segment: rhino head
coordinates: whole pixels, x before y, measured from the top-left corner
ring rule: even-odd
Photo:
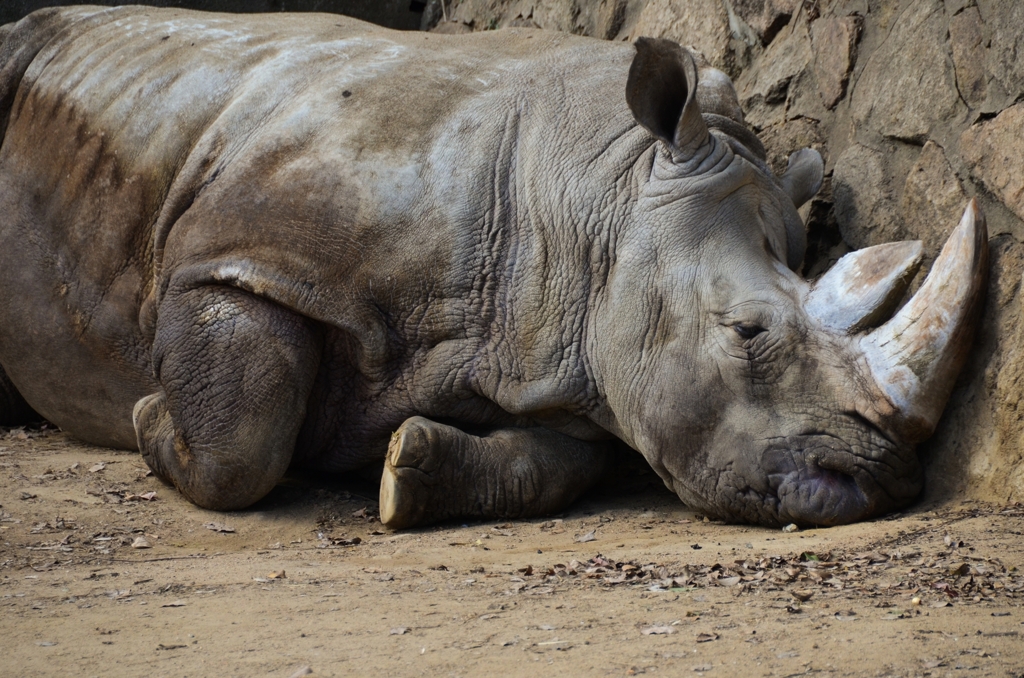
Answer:
[[[806,238],[797,207],[818,192],[824,171],[820,155],[808,149],[794,154],[784,175],[776,178],[767,167],[759,141],[743,127],[731,82],[721,73],[707,70],[699,87],[696,63],[687,51],[666,40],[640,39],[628,79],[626,99],[637,121],[659,140],[647,182],[638,187],[633,223],[619,234],[595,333],[595,362],[608,403],[605,425],[642,453],[665,482],[686,504],[727,520],[772,524],[834,525],[862,519],[904,506],[920,492],[924,475],[914,447],[932,434],[966,357],[982,302],[987,270],[987,235],[983,216],[973,200],[916,294],[897,311],[923,256],[920,242],[889,243],[850,253],[815,283],[798,275]]]

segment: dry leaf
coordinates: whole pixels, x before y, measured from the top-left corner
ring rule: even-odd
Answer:
[[[162,604],[161,607],[167,608],[171,608],[182,607],[186,605],[186,602],[182,600],[178,600],[168,603]]]
[[[206,522],[203,526],[208,529],[212,531],[224,533],[234,533],[235,529],[222,523],[218,522]]]
[[[98,462],[89,468],[89,473],[95,473],[103,471],[107,465],[103,462]]]
[[[280,571],[270,572],[267,576],[268,579],[282,579],[287,578],[285,569]]]
[[[718,639],[719,635],[715,633],[699,633],[696,637],[696,642],[701,643],[713,641]]]
[[[597,539],[595,532],[593,530],[583,535],[576,535],[573,540],[578,543],[585,543],[593,541]]]
[[[135,538],[131,544],[131,548],[138,549],[146,549],[151,548],[151,545],[147,539],[143,536],[140,536]]]
[[[645,635],[666,635],[674,633],[675,631],[674,627],[663,625],[655,625],[642,629],[641,633]]]
[[[389,635],[403,635],[409,632],[409,627],[396,627],[389,630]]]
[[[789,593],[800,602],[806,602],[812,598],[815,592],[811,590],[794,590]]]

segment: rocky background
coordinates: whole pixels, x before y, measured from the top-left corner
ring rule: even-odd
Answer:
[[[977,196],[988,218],[992,264],[989,293],[973,356],[961,377],[937,433],[921,450],[928,467],[927,497],[936,501],[955,497],[1003,501],[1024,499],[1024,422],[1019,408],[1024,382],[1024,360],[1020,292],[1024,259],[1024,3],[1019,0],[584,0],[448,0],[432,0],[424,16],[432,31],[459,32],[523,25],[617,40],[632,40],[640,36],[666,37],[693,47],[734,79],[748,122],[766,144],[773,167],[781,171],[790,152],[806,145],[818,149],[826,160],[826,185],[809,209],[809,249],[804,273],[815,277],[847,251],[894,240],[921,239],[933,259],[961,215],[969,197]]]
[[[391,26],[457,33],[524,25],[622,41],[642,36],[667,37],[694,48],[734,78],[749,124],[766,144],[772,164],[781,171],[790,152],[807,145],[817,148],[827,161],[826,186],[809,207],[809,249],[804,273],[815,277],[847,251],[894,240],[919,238],[934,258],[971,196],[978,198],[988,218],[992,264],[989,293],[973,356],[959,381],[937,433],[921,450],[928,466],[928,498],[938,501],[954,497],[1003,501],[1024,499],[1024,421],[1018,410],[1024,385],[1024,360],[1020,293],[1024,254],[1024,0],[433,0],[149,0],[148,4],[239,11],[313,10],[342,12]],[[11,19],[54,0],[0,0],[0,24]]]

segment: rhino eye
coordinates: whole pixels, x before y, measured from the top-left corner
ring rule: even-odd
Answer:
[[[733,325],[733,328],[743,340],[749,340],[766,331],[765,328],[754,323],[742,323]]]

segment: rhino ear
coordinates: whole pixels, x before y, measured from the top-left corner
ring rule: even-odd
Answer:
[[[824,174],[824,164],[820,154],[815,150],[806,147],[790,155],[787,169],[780,179],[783,189],[791,199],[794,205],[798,208],[813,197],[821,187]]]
[[[923,248],[920,241],[902,241],[873,246],[847,254],[813,285],[805,305],[806,312],[823,326],[835,331],[852,334],[876,327],[890,318],[919,268],[923,255]]]
[[[634,43],[637,52],[630,67],[626,90],[627,103],[636,120],[656,137],[665,142],[678,157],[689,158],[708,141],[708,131],[697,102],[697,69],[692,55],[678,44],[669,40],[641,37]]]

